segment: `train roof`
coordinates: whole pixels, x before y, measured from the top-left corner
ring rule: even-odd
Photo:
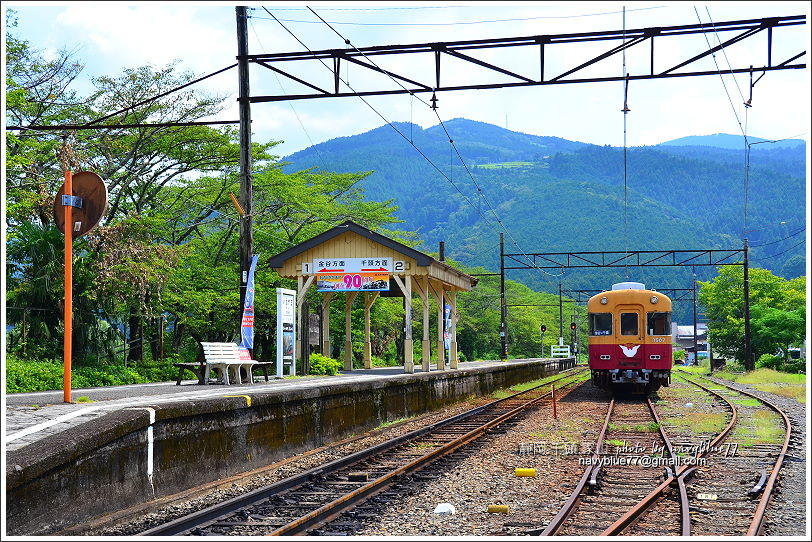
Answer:
[[[629,302],[632,298],[636,301],[641,297],[645,297],[645,304],[649,304],[650,298],[656,296],[664,310],[671,310],[672,303],[669,297],[662,293],[655,290],[646,289],[644,283],[634,282],[621,282],[613,285],[611,289],[597,294],[588,299],[587,308],[595,306],[604,306],[600,302],[601,297],[606,297],[612,306],[619,303]]]

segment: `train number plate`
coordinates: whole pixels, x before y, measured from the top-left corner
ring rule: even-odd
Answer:
[[[696,495],[696,498],[700,500],[712,500],[714,501],[718,499],[718,495],[716,494],[704,493],[700,493]]]

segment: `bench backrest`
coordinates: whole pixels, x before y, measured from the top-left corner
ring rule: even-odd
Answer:
[[[241,360],[237,344],[231,343],[209,342],[201,342],[205,358],[207,362],[228,362],[241,361]]]

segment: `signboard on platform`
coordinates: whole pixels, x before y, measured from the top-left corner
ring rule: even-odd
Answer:
[[[290,366],[290,375],[295,375],[295,325],[296,291],[277,287],[277,377],[281,378],[284,372],[283,369],[286,364]]]
[[[317,259],[313,261],[312,271],[316,276],[316,286],[318,292],[376,291],[389,291],[389,275],[392,270],[392,259],[385,257],[367,257],[365,258],[343,258]],[[304,270],[308,270],[310,266],[304,266]]]

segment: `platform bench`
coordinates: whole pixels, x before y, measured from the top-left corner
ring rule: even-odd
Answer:
[[[216,369],[220,375],[224,384],[229,385],[233,380],[238,384],[242,383],[240,369],[244,369],[248,375],[247,382],[253,384],[253,368],[260,363],[250,358],[246,359],[245,354],[241,355],[240,348],[235,343],[201,342],[205,361],[200,363],[179,363],[173,364],[180,369],[177,382],[179,386],[183,371],[187,369],[193,371],[198,377],[198,382],[202,384],[208,383],[210,376],[211,369]],[[263,367],[266,372],[267,381],[267,368]]]

